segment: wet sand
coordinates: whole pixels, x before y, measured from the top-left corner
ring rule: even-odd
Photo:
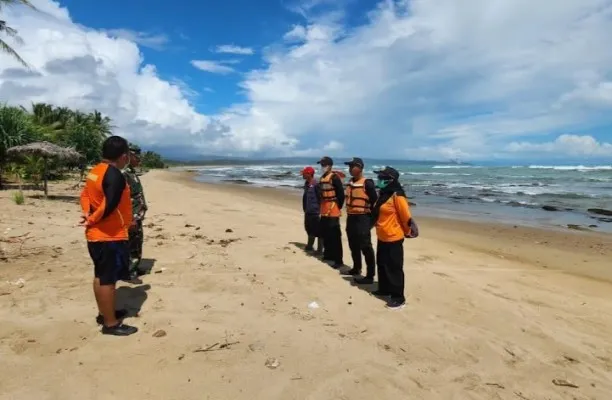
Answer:
[[[150,207],[145,234],[145,264],[152,268],[152,274],[144,276],[142,285],[122,283],[118,294],[133,316],[125,321],[141,328],[139,333],[129,338],[103,337],[93,321],[96,313],[90,282],[92,271],[79,221],[78,192],[67,184],[52,184],[49,192],[63,197],[47,200],[28,198],[24,206],[11,203],[10,192],[0,192],[0,316],[0,399],[294,399],[607,399],[612,391],[612,236],[585,232],[560,232],[508,225],[475,223],[419,217],[418,206],[413,209],[423,236],[405,242],[408,306],[400,311],[386,311],[383,302],[354,286],[339,273],[301,251],[304,242],[300,198],[280,190],[195,183],[189,175],[156,170],[142,177]],[[345,263],[351,264],[345,241]],[[320,307],[308,308],[313,301]]]

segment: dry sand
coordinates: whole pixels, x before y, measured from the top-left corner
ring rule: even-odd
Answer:
[[[65,184],[51,184],[50,193],[63,195],[47,201],[28,197],[26,205],[18,206],[9,201],[10,192],[0,192],[0,292],[0,399],[34,400],[55,399],[382,399],[612,399],[612,273],[611,236],[419,218],[422,237],[405,242],[408,306],[399,312],[386,310],[382,301],[353,286],[336,271],[299,250],[304,237],[299,199],[279,191],[197,184],[176,173],[155,170],[142,178],[150,208],[146,223],[145,262],[154,269],[141,285],[120,284],[119,298],[136,316],[125,321],[140,328],[139,334],[126,338],[102,336],[94,320],[96,312],[90,283],[92,271],[81,228],[75,226],[79,218],[78,191]],[[347,243],[344,262],[350,263]],[[568,382],[579,387],[559,386]],[[308,308],[313,301],[321,307]]]

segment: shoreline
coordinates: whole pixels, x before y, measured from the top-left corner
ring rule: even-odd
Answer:
[[[479,201],[469,197],[455,196],[448,197],[437,195],[429,190],[413,192],[410,189],[411,184],[408,180],[407,185],[410,199],[416,204],[422,216],[440,217],[464,221],[501,222],[509,224],[560,230],[571,230],[612,234],[612,218],[603,215],[592,213],[586,208],[567,208],[563,206],[544,203],[536,206],[525,203],[514,201],[508,203],[495,201],[490,197],[483,198],[479,196]],[[175,168],[174,171],[194,174],[194,180],[203,183],[211,184],[230,185],[251,188],[263,188],[301,194],[300,187],[282,184],[269,186],[261,182],[250,182],[246,179],[231,178],[227,179],[219,179],[218,175],[209,176],[195,167],[188,168]],[[231,166],[220,166],[224,169]]]
[[[584,268],[584,264],[598,264],[612,258],[612,249],[609,244],[612,240],[612,234],[605,232],[574,230],[561,227],[540,226],[536,227],[513,224],[506,221],[472,221],[460,218],[420,216],[418,204],[413,210],[414,217],[419,225],[421,236],[428,236],[433,240],[460,246],[501,258],[530,263],[545,270],[559,270],[573,275],[612,282],[612,268]],[[167,171],[174,180],[193,188],[215,192],[220,191],[245,198],[293,210],[301,216],[300,191],[289,191],[282,188],[259,187],[252,185],[238,185],[230,183],[215,183],[196,181],[197,173],[192,171]],[[586,259],[577,260],[575,254],[590,254]],[[343,211],[342,221],[343,237],[346,216]],[[557,266],[561,260],[565,260],[562,269]]]

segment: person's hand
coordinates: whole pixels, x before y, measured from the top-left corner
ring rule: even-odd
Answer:
[[[86,215],[82,215],[79,223],[80,226],[87,226],[89,225],[87,220],[87,216]]]

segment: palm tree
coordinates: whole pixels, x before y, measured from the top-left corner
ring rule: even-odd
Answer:
[[[18,32],[13,28],[7,25],[6,21],[0,20],[0,34],[3,34],[12,38],[18,43],[22,42],[21,38],[18,36]],[[0,37],[0,50],[7,53],[12,56],[25,67],[28,67],[27,63],[23,60],[17,52],[3,40]],[[25,5],[33,9],[36,9],[30,2],[29,0],[0,0],[0,12],[6,7],[20,4]]]
[[[6,162],[6,151],[8,148],[26,143],[32,138],[32,131],[29,116],[24,110],[19,107],[13,107],[4,105],[0,105],[0,190],[2,187],[2,181],[1,177],[3,168]]]

